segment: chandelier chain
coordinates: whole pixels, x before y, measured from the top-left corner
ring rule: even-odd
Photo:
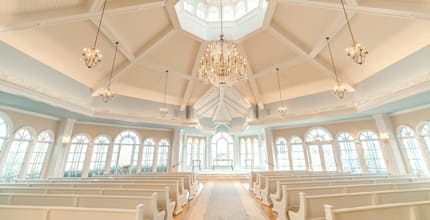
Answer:
[[[220,0],[220,9],[221,15],[220,13],[221,18],[220,16],[221,20],[221,35],[224,35],[223,26],[223,7],[222,0]]]
[[[93,47],[95,48],[96,46],[100,31],[102,22],[103,19],[106,6],[107,0],[105,0],[103,6],[102,13],[99,21],[98,28],[96,35],[96,36]]]
[[[279,68],[276,68],[277,78],[278,82],[278,86],[280,98],[280,103],[282,107],[283,105],[283,100],[281,88],[280,81],[279,72]]]
[[[352,30],[349,20],[348,16],[346,12],[345,6],[343,0],[339,0],[341,1],[342,9],[343,7],[343,12],[345,16],[348,28],[352,39],[354,45],[356,43]]]
[[[110,88],[112,78],[114,69],[114,67],[117,55],[118,48],[119,42],[117,42],[119,41],[115,42],[115,51],[114,55],[111,69],[110,73],[110,77],[109,79],[107,88]]]
[[[167,88],[168,74],[169,71],[167,69],[165,72],[165,78],[164,93],[164,97],[163,102],[165,106],[166,104],[166,98]]]
[[[326,37],[327,45],[329,52],[332,66],[334,75],[335,75],[335,79],[337,84],[339,85],[339,81],[337,73],[335,66],[335,64],[332,52],[329,41],[330,38],[328,37]]]

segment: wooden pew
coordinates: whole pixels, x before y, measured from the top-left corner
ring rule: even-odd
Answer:
[[[157,193],[152,193],[152,196],[148,197],[140,196],[109,196],[99,195],[95,196],[91,195],[61,195],[57,194],[53,195],[41,194],[18,194],[10,193],[6,194],[0,194],[0,204],[6,205],[47,206],[60,206],[75,207],[98,208],[127,209],[135,209],[136,206],[140,204],[144,204],[143,209],[144,219],[164,220],[166,214],[164,210],[160,211],[157,204],[158,197]]]
[[[300,201],[300,192],[304,192],[308,195],[323,195],[343,193],[350,193],[367,191],[368,192],[377,191],[394,190],[415,189],[426,188],[430,188],[430,181],[426,182],[400,183],[365,184],[355,185],[333,186],[305,187],[290,188],[286,185],[282,185],[283,191],[281,200],[274,202],[274,207],[277,211],[279,220],[288,220],[288,211],[294,208],[299,207]]]
[[[301,220],[324,219],[325,215],[324,209],[324,205],[328,204],[338,208],[351,208],[363,206],[369,206],[389,204],[398,203],[409,202],[430,201],[430,189],[417,189],[413,190],[404,190],[384,191],[372,192],[350,193],[336,194],[326,195],[308,196],[304,193],[300,193],[300,206],[298,212],[289,211],[289,216],[291,220]]]
[[[337,209],[329,205],[325,205],[325,220],[387,220],[426,220],[430,219],[430,201],[424,201],[422,202],[418,202],[400,203],[385,205],[369,206],[350,208],[341,209]]]
[[[171,201],[170,196],[169,187],[165,185],[164,189],[159,188],[135,189],[126,189],[104,188],[99,189],[93,188],[49,188],[51,187],[44,188],[30,187],[26,188],[22,187],[8,187],[0,188],[0,193],[13,193],[36,194],[65,194],[88,195],[100,195],[123,196],[151,196],[154,191],[158,194],[158,207],[162,210],[166,210],[166,220],[172,220],[176,203],[175,201]]]
[[[72,220],[95,220],[99,219],[108,220],[146,220],[144,217],[144,206],[145,205],[141,204],[136,206],[136,210],[128,209],[114,209],[92,208],[61,207],[55,206],[26,206],[0,205],[0,215],[2,220]]]
[[[179,193],[179,184],[177,179],[176,181],[169,183],[148,183],[130,184],[110,182],[100,183],[88,183],[82,182],[84,183],[79,182],[59,183],[20,183],[4,184],[0,184],[0,188],[9,187],[24,187],[24,188],[28,187],[47,188],[51,187],[64,188],[89,188],[102,189],[106,188],[129,189],[153,189],[157,188],[160,189],[164,189],[165,186],[169,187],[170,196],[171,200],[175,201],[176,204],[174,214],[177,215],[183,211],[183,207],[184,199],[183,195]]]
[[[363,184],[380,183],[404,183],[411,182],[415,179],[411,178],[364,178],[354,179],[348,178],[344,179],[340,178],[338,179],[334,178],[336,179],[322,180],[311,181],[301,182],[297,181],[291,183],[290,180],[280,181],[280,185],[286,184],[290,187],[307,187],[318,186],[339,185]],[[261,196],[264,205],[269,206],[273,203],[269,199],[269,193],[267,189],[261,192]],[[276,187],[272,187],[272,192],[277,193],[273,191],[275,191]]]

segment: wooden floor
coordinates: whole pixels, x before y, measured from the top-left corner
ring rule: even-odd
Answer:
[[[174,220],[206,220],[204,219],[193,219],[193,217],[189,217],[191,211],[194,206],[196,206],[196,202],[199,202],[198,198],[202,191],[204,186],[205,188],[205,184],[210,184],[208,183],[200,183],[201,185],[195,198],[192,200],[184,207],[183,212],[176,216],[175,216]],[[248,193],[253,196],[247,197],[247,199],[252,199],[255,201],[248,201],[253,203],[256,202],[261,209],[262,213],[268,217],[265,219],[271,220],[275,220],[277,215],[273,214],[273,213],[271,208],[263,205],[261,201],[256,199],[255,198],[254,194],[250,192],[248,192]],[[249,184],[245,183],[240,184],[248,191],[248,185]],[[216,184],[218,182],[211,182],[212,184]]]

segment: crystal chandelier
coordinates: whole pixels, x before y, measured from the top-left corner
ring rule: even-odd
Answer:
[[[167,86],[168,74],[168,70],[166,70],[165,73],[165,77],[164,94],[163,105],[164,106],[160,107],[159,111],[161,115],[163,118],[166,117],[169,112],[169,110],[166,105],[166,96]]]
[[[112,64],[110,75],[107,85],[107,87],[102,91],[101,95],[104,103],[106,103],[110,101],[113,97],[113,94],[110,89],[111,82],[113,74],[114,68],[115,63],[118,49],[119,42],[115,42],[115,51]]]
[[[105,0],[103,6],[102,12],[99,23],[97,31],[96,36],[94,43],[91,47],[87,48],[84,48],[82,53],[81,56],[85,64],[88,68],[92,68],[96,66],[97,64],[101,62],[102,58],[102,54],[101,54],[99,49],[96,48],[97,41],[98,39],[102,21],[103,19],[105,9],[106,5],[106,0]]]
[[[223,13],[222,0],[220,0],[221,18],[221,31],[219,40],[213,41],[208,45],[204,55],[200,60],[199,73],[199,79],[203,81],[212,83],[215,87],[230,86],[237,81],[246,80],[247,78],[247,63],[246,59],[241,56],[238,51],[236,43],[230,41],[224,40],[223,27]]]
[[[280,100],[280,105],[277,110],[278,110],[279,113],[281,118],[284,118],[285,117],[288,110],[286,106],[284,105],[282,95],[280,83],[279,72],[279,68],[276,68],[276,71],[278,83],[279,92]]]
[[[340,0],[342,5],[343,10],[347,23],[347,24],[352,41],[352,46],[346,49],[346,51],[347,55],[351,57],[354,62],[361,65],[362,64],[365,62],[366,56],[368,53],[367,49],[358,42],[355,39],[353,35],[350,23],[348,18],[343,0]]]
[[[341,99],[344,97],[346,90],[345,86],[341,84],[336,71],[334,60],[331,49],[329,41],[330,38],[328,37],[326,37],[327,45],[329,52],[332,66],[334,75],[335,77],[336,82],[336,86],[334,88],[334,93]]]

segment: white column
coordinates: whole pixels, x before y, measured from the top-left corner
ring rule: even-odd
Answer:
[[[382,114],[373,116],[376,122],[378,128],[379,134],[385,134],[388,136],[388,140],[381,141],[382,150],[385,158],[387,167],[390,172],[394,174],[406,174],[406,170],[405,165],[397,139],[396,140],[395,130],[392,125],[391,121],[388,115]]]
[[[273,138],[273,130],[270,128],[265,128],[264,131],[265,140],[267,156],[266,160],[265,160],[267,163],[268,170],[273,170],[275,169],[274,164]]]
[[[47,158],[48,164],[48,168],[47,177],[62,177],[64,172],[65,161],[67,158],[68,153],[68,149],[71,139],[73,132],[74,125],[76,121],[75,119],[63,119],[58,123],[60,123],[56,133],[57,133],[57,138],[55,142],[53,147],[53,151],[49,158]]]
[[[107,153],[106,162],[104,171],[104,175],[109,175],[110,173],[110,168],[112,160],[113,149],[114,143],[112,142],[114,141],[110,142]]]
[[[84,164],[81,177],[88,177],[90,165],[93,152],[94,148],[94,140],[92,140],[89,144],[86,152]]]
[[[343,172],[342,162],[341,159],[340,148],[338,142],[335,140],[333,140],[332,146],[334,154],[335,162],[336,162],[337,172]]]
[[[182,129],[176,127],[173,131],[173,139],[171,144],[171,148],[170,157],[170,165],[168,169],[168,172],[178,172],[179,170],[179,166],[184,167],[185,165],[184,156],[182,156],[182,161],[180,161],[179,162],[181,153],[183,154],[182,149],[181,151],[182,145]]]
[[[153,140],[155,141],[154,150],[153,161],[152,168],[152,172],[157,172],[158,157],[159,145],[159,140]]]
[[[361,169],[362,171],[362,173],[368,173],[368,170],[365,159],[364,158],[364,154],[363,149],[361,145],[361,142],[357,139],[354,140],[354,141],[358,157],[359,157]]]
[[[141,142],[137,147],[139,148],[138,153],[138,155],[136,167],[136,173],[141,173],[142,171],[142,166],[143,152],[144,144],[144,140],[141,140]],[[133,147],[133,152],[135,151],[134,149],[136,146]],[[134,154],[134,152],[132,158],[131,160],[133,160]]]
[[[234,160],[234,164],[233,164],[235,169],[238,168],[240,168],[241,164],[240,163],[240,148],[239,137],[236,135],[235,135],[233,140],[233,144]]]

